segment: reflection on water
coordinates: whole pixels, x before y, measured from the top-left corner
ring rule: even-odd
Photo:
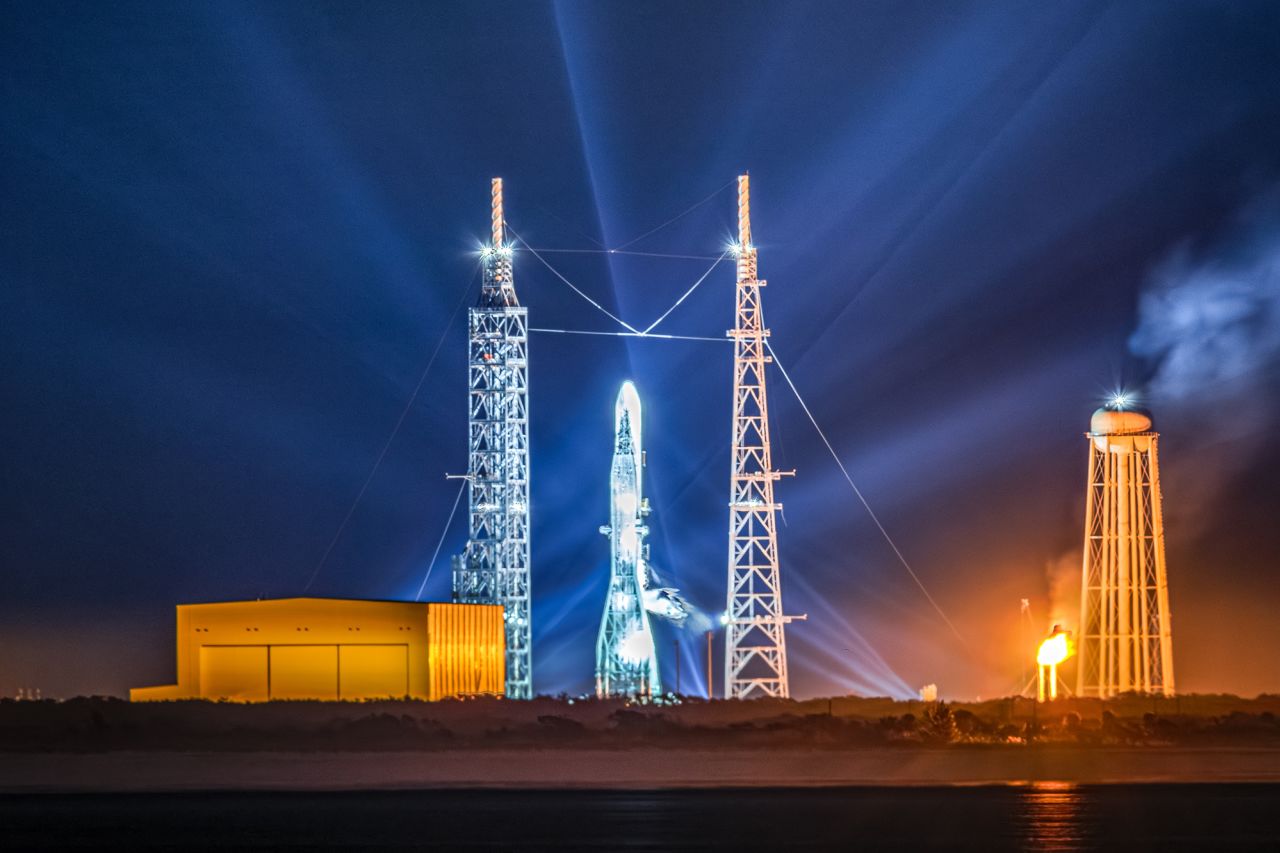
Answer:
[[[414,848],[519,851],[711,851],[732,849],[738,853],[893,850],[998,853],[1005,851],[1113,850],[1122,852],[1186,850],[1280,850],[1280,785],[1085,785],[1043,783],[1025,786],[885,788],[665,790],[651,791],[529,790],[462,790],[310,792],[224,792],[27,795],[0,795],[0,850],[47,849],[60,851],[74,845],[130,849],[148,845],[189,851],[217,848]]]
[[[1085,849],[1083,811],[1085,806],[1083,793],[1077,784],[1064,782],[1036,782],[1023,789],[1019,817],[1027,849],[1042,851],[1072,851]]]

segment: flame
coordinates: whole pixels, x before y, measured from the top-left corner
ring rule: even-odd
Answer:
[[[1074,653],[1069,632],[1057,630],[1040,644],[1037,654],[1037,663],[1042,666],[1055,666],[1061,664]]]

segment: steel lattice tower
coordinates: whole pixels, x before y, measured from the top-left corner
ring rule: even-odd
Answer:
[[[1128,692],[1174,694],[1171,620],[1169,607],[1157,449],[1158,433],[1151,431],[1152,421],[1140,412],[1123,410],[1122,402],[1094,412],[1088,437],[1090,448],[1086,511],[1079,646],[1078,694],[1105,698]]]
[[[528,392],[527,351],[527,309],[519,305],[513,283],[511,247],[505,242],[501,178],[492,179],[491,244],[483,250],[483,282],[479,305],[469,310],[469,448],[468,467],[470,535],[464,552],[453,560],[454,600],[462,602],[504,605],[506,653],[506,696],[525,700],[532,697],[531,671]]]
[[[789,618],[782,613],[775,512],[782,506],[774,502],[774,481],[784,474],[772,468],[765,370],[772,360],[765,350],[768,333],[762,322],[761,289],[767,283],[757,279],[757,251],[752,242],[749,214],[749,176],[738,177],[738,230],[735,328],[727,333],[734,341],[734,396],[728,549],[728,583],[726,615],[725,698],[789,697],[789,688],[784,627]]]

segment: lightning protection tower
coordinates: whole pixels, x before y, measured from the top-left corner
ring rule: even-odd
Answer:
[[[1150,417],[1126,408],[1122,397],[1112,403],[1093,414],[1089,434],[1089,459],[1079,640],[1078,694],[1105,698],[1130,691],[1171,696],[1175,691],[1157,447],[1158,433],[1153,432]]]
[[[783,473],[772,469],[765,369],[772,359],[766,352],[767,331],[762,320],[761,289],[767,283],[757,279],[757,252],[752,242],[749,214],[749,176],[738,177],[738,230],[735,328],[726,334],[734,340],[732,463],[729,510],[727,607],[726,611],[725,698],[789,697],[789,687],[784,627],[790,619],[782,613],[775,512],[782,506],[774,501],[774,483]]]
[[[501,178],[492,179],[491,210],[492,243],[482,250],[483,280],[479,304],[469,310],[469,447],[468,464],[469,506],[469,539],[462,554],[453,558],[453,597],[458,602],[500,604],[504,607],[506,656],[506,695],[512,698],[531,699],[531,670],[527,309],[519,305],[513,283],[511,246],[505,242]]]

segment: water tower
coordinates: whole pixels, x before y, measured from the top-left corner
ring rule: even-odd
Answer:
[[[1131,408],[1122,394],[1093,414],[1088,438],[1089,456],[1079,644],[1078,694],[1105,698],[1128,692],[1170,695],[1174,692],[1172,645],[1157,447],[1158,437],[1148,416]]]

